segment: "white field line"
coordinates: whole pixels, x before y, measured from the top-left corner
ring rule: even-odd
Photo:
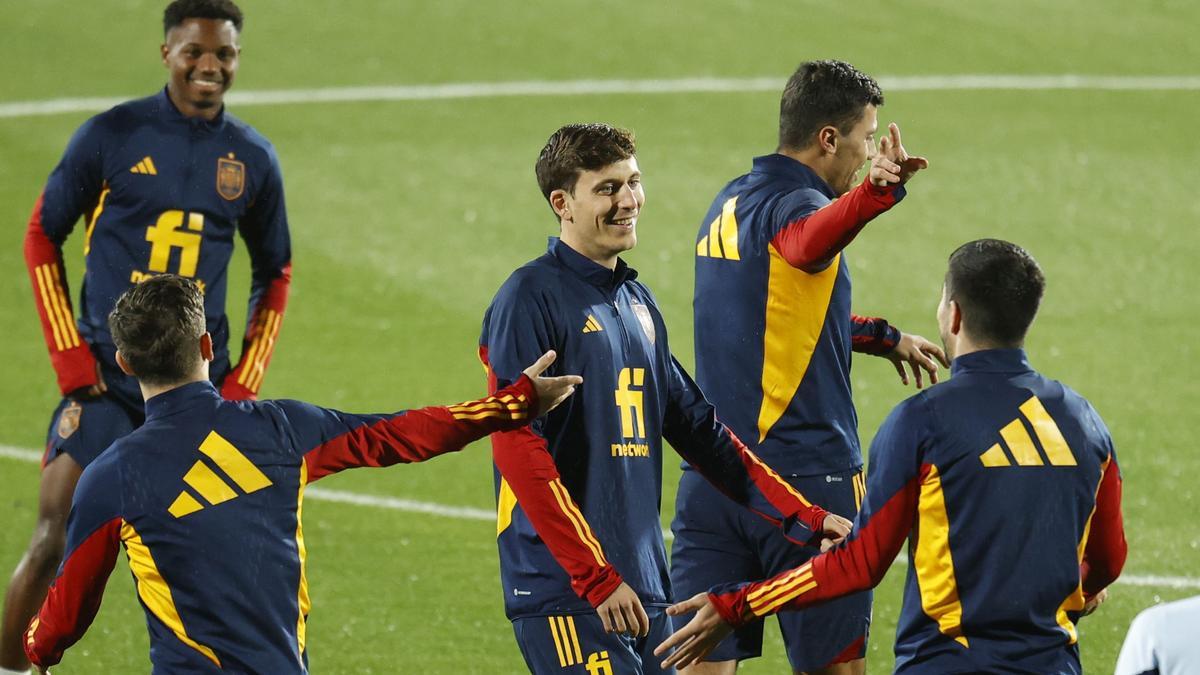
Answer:
[[[702,77],[669,79],[484,82],[417,85],[370,86],[231,92],[227,100],[234,106],[390,101],[414,101],[475,98],[569,96],[595,95],[774,92],[781,90],[787,76],[724,78]],[[878,81],[885,92],[908,91],[984,90],[1056,90],[1161,91],[1200,90],[1200,75],[1159,76],[978,74],[971,75],[882,76]],[[134,97],[94,97],[0,103],[0,118],[19,118],[105,110]]]
[[[310,499],[386,509],[466,520],[495,522],[495,511],[470,507],[454,506],[393,497],[360,494],[317,487],[310,487],[305,490],[306,497]],[[1200,588],[1200,578],[1174,576],[1122,574],[1117,583],[1146,587],[1181,589]],[[0,445],[0,458],[7,458],[30,463],[41,463],[42,452]],[[906,564],[907,558],[902,552],[894,564]],[[671,532],[664,530],[664,537],[671,539]]]

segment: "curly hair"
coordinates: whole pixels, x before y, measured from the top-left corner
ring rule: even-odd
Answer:
[[[163,17],[163,25],[164,35],[188,19],[211,19],[226,20],[232,22],[239,34],[243,26],[243,15],[239,7],[231,0],[175,0],[166,7]]]
[[[198,286],[189,279],[169,273],[149,278],[123,293],[108,317],[108,325],[118,351],[140,381],[152,385],[169,385],[183,381],[193,373],[201,357],[199,349],[200,339],[206,332],[206,321],[202,294]]]

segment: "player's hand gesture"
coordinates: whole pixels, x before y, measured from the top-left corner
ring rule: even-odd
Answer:
[[[90,400],[98,398],[102,395],[107,392],[107,386],[103,378],[99,362],[97,362],[95,367],[96,377],[96,384],[90,385],[86,387],[82,387],[70,393],[69,396],[77,400]]]
[[[606,633],[613,633],[628,634],[638,638],[648,636],[650,621],[637,595],[627,583],[623,582],[596,608]]]
[[[888,126],[889,133],[880,140],[878,151],[872,159],[868,177],[872,184],[878,187],[885,187],[891,184],[904,184],[918,171],[928,168],[928,160],[922,157],[909,156],[902,144],[898,125],[893,123]]]
[[[917,388],[921,389],[923,385],[923,378],[922,371],[928,372],[931,384],[936,384],[938,380],[938,366],[934,359],[949,369],[950,365],[942,349],[928,340],[920,336],[904,333],[893,351],[883,356],[893,363],[901,379],[903,385],[908,385],[908,374],[905,370],[905,363],[911,369]]]
[[[692,620],[661,643],[654,651],[655,655],[661,657],[674,647],[674,652],[662,662],[661,666],[664,671],[673,668],[684,668],[700,662],[706,656],[734,629],[723,620],[705,593],[700,593],[685,601],[673,605],[666,610],[668,615],[673,616],[696,612]]]
[[[841,516],[830,513],[824,519],[822,525],[822,536],[820,546],[820,550],[824,552],[843,541],[850,532],[852,528],[852,522]]]
[[[542,416],[559,405],[575,391],[575,387],[583,382],[582,377],[575,375],[569,375],[554,377],[542,377],[541,374],[556,360],[556,351],[550,350],[545,353],[534,363],[522,372],[532,380],[538,399],[538,407],[537,416]]]

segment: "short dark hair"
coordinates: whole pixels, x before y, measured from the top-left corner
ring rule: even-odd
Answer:
[[[847,63],[835,60],[821,60],[802,63],[788,81],[781,96],[779,131],[779,148],[802,149],[810,145],[819,129],[828,125],[834,126],[843,134],[848,133],[861,117],[867,105],[882,106],[884,102],[882,91],[876,81]]]
[[[231,0],[175,0],[166,7],[163,17],[163,25],[164,35],[188,19],[210,19],[227,20],[233,23],[236,30],[241,33],[243,25],[243,15],[239,7]]]
[[[973,339],[999,348],[1013,348],[1022,346],[1026,333],[1038,310],[1045,286],[1045,278],[1039,265],[1027,251],[1012,243],[996,239],[981,239],[964,244],[951,254],[945,281],[946,300],[956,302],[961,309],[965,327]]]
[[[633,132],[601,123],[577,124],[565,125],[552,134],[541,151],[535,166],[535,172],[540,189],[548,202],[553,190],[562,189],[572,194],[581,171],[595,170],[632,157],[636,154],[636,145]]]
[[[201,291],[194,281],[177,275],[166,274],[151,277],[121,294],[108,318],[109,329],[119,352],[139,380],[150,385],[167,385],[179,383],[191,375],[200,358],[199,342],[206,329],[205,311]]]

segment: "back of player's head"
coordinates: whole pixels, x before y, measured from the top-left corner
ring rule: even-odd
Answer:
[[[580,172],[596,170],[634,156],[636,152],[635,137],[630,131],[601,123],[571,124],[562,127],[552,134],[541,151],[535,166],[536,176],[540,189],[549,203],[552,191],[561,189],[573,194]]]
[[[1012,243],[995,239],[981,239],[964,244],[951,254],[945,281],[946,300],[959,304],[966,332],[977,342],[996,347],[1019,347],[1038,310],[1045,286],[1045,278],[1039,265],[1027,251]]]
[[[815,138],[818,131],[825,126],[834,126],[843,134],[849,133],[868,105],[881,106],[885,99],[876,81],[847,63],[835,60],[821,60],[802,63],[786,84],[781,98],[779,132],[779,147],[798,150],[807,147]]]
[[[159,275],[141,282],[121,295],[108,318],[109,327],[118,351],[140,381],[152,385],[171,385],[185,380],[192,375],[201,359],[200,340],[206,331],[205,313],[202,294],[194,281],[175,275]]]
[[[243,15],[239,7],[231,0],[175,0],[166,7],[163,17],[163,25],[164,35],[188,19],[207,19],[226,20],[231,22],[239,34],[243,26]]]

